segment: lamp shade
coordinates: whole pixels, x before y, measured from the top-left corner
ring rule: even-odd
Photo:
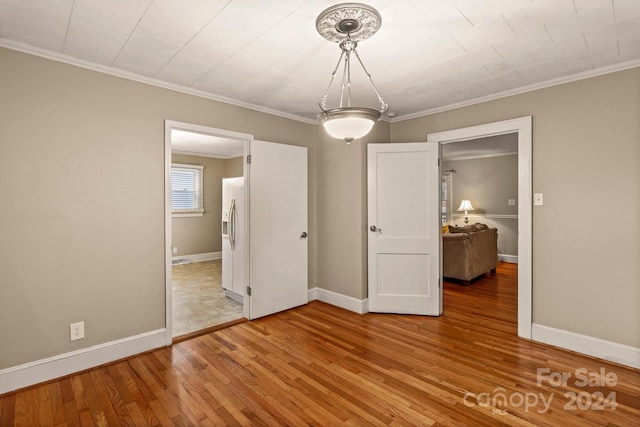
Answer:
[[[457,211],[470,211],[474,210],[474,209],[470,201],[465,199],[466,200],[462,200],[462,201],[459,208],[458,207]]]
[[[375,121],[379,119],[380,113],[376,110],[365,108],[346,107],[344,108],[338,108],[326,111],[321,115],[321,119],[323,126],[329,135],[335,138],[343,139],[349,142],[362,137],[368,134],[374,126]]]

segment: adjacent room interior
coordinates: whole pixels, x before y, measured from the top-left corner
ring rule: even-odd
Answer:
[[[243,206],[243,191],[236,196],[237,202],[230,194],[225,198],[233,181],[242,183],[244,172],[243,162],[245,145],[243,141],[177,129],[171,129],[172,163],[171,167],[172,205],[171,229],[172,269],[171,268],[173,338],[181,337],[229,323],[243,318],[243,295],[241,274],[244,270],[243,259],[235,254],[243,250],[240,244],[243,235],[240,230],[244,225],[244,214],[238,215],[237,211]],[[239,250],[231,249],[230,238],[237,238]],[[234,274],[240,276],[235,278],[236,286],[235,293],[233,288]],[[232,210],[232,200],[238,208]],[[225,280],[232,284],[223,283],[223,275]]]
[[[506,301],[508,305],[514,305],[518,290],[518,211],[517,207],[518,193],[518,133],[500,135],[442,144],[441,159],[442,198],[441,217],[443,229],[443,272],[444,282],[443,311],[446,316],[449,307],[456,307],[457,300],[463,295],[472,296],[469,308],[470,312],[487,303],[487,297]],[[502,328],[504,324],[515,320],[510,317],[502,318],[497,313],[493,327]],[[477,293],[464,289],[466,285],[478,287]],[[489,247],[484,239],[494,240]]]

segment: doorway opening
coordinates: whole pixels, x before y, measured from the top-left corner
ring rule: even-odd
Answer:
[[[497,141],[503,140],[507,141],[511,134],[517,138],[517,194],[516,201],[517,213],[503,215],[516,215],[517,221],[517,243],[516,247],[518,264],[517,273],[517,287],[518,317],[517,322],[518,336],[530,339],[531,335],[532,314],[531,265],[532,242],[531,183],[531,116],[515,119],[441,132],[428,135],[428,141],[440,143],[443,151],[456,151],[456,145],[451,145],[449,150],[445,149],[448,144],[459,143],[467,145],[459,145],[470,152],[481,149],[483,140],[485,144],[489,137],[499,137]],[[485,215],[484,220],[507,220],[513,218],[488,218]],[[454,216],[460,214],[456,211],[452,213],[452,220],[461,218]],[[509,206],[510,196],[504,202]],[[467,212],[466,217],[472,216],[473,212]],[[456,169],[450,165],[447,169]]]
[[[229,209],[223,205],[223,183],[231,177],[236,181],[243,181],[246,174],[246,155],[252,136],[228,131],[172,121],[165,121],[165,186],[166,190],[165,219],[167,310],[167,343],[228,324],[236,323],[244,319],[244,292],[230,293],[225,290],[225,283],[229,281],[234,258],[237,262],[234,271],[244,272],[245,225],[243,215],[233,224],[238,256],[226,250],[224,243],[228,241]],[[237,202],[237,206],[244,206],[244,191]],[[233,218],[238,219],[237,210]]]
[[[492,321],[485,326],[507,331],[516,326],[517,300],[518,225],[518,134],[510,133],[445,144],[441,148],[442,208],[443,235],[442,240],[443,274],[443,313],[450,310],[467,311],[471,318],[478,308],[490,309],[493,314]],[[451,232],[452,227],[458,231],[475,232],[469,236]]]

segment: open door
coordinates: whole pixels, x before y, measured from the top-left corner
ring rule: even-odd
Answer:
[[[440,202],[439,143],[402,143],[368,144],[368,295],[369,311],[439,316],[442,312],[440,243],[441,238],[439,206]]]
[[[244,302],[248,301],[248,318],[253,319],[308,303],[307,186],[307,148],[254,140],[250,144],[251,161],[249,165],[249,288]]]

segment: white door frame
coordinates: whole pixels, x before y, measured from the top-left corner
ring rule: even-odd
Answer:
[[[518,336],[527,339],[531,339],[532,315],[532,167],[532,116],[527,116],[498,122],[428,134],[427,141],[443,144],[511,133],[517,133],[518,137],[518,325]]]
[[[164,167],[165,171],[165,211],[164,215],[165,227],[165,302],[166,345],[172,345],[172,266],[171,261],[172,219],[170,198],[171,196],[171,184],[170,184],[172,156],[171,143],[171,130],[173,129],[206,134],[228,139],[234,139],[244,143],[244,156],[245,160],[249,150],[250,142],[254,139],[253,135],[171,120],[165,120],[165,163]],[[247,163],[243,160],[243,167],[245,179],[245,206],[249,192],[248,188]],[[248,259],[248,232],[245,235],[245,259]],[[249,277],[248,267],[249,263],[245,262],[245,278]],[[244,316],[247,317],[248,313],[248,304],[245,304],[244,311]],[[245,229],[248,229],[248,215],[245,215]]]

